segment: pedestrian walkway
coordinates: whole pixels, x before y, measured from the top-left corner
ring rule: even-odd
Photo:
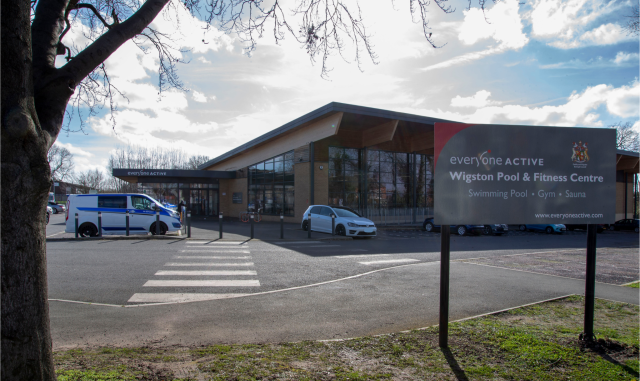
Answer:
[[[135,293],[127,302],[132,303],[149,303],[184,302],[223,299],[247,295],[241,291],[249,289],[254,290],[258,289],[260,285],[254,263],[251,262],[250,247],[245,243],[198,241],[187,241],[186,248],[182,250],[164,265],[163,269],[156,272],[153,279],[149,280],[142,286],[152,291]],[[216,288],[228,291],[223,293],[214,292]],[[163,292],[154,292],[159,289]]]

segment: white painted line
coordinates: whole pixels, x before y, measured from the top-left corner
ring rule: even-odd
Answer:
[[[47,238],[52,237],[57,235],[65,233],[65,231],[60,231],[62,232],[55,233],[48,236],[45,237]]]
[[[260,285],[259,280],[148,280],[142,287],[259,287]]]
[[[242,250],[230,249],[226,250],[206,249],[194,249],[192,250],[180,250],[180,252],[187,253],[185,252],[198,253],[231,253],[244,254],[248,254],[251,252],[248,250]]]
[[[318,245],[310,246],[312,245],[306,246],[291,246],[294,247],[299,247],[316,248],[320,248],[335,247],[339,247],[342,245],[328,245],[324,244],[326,245]]]
[[[238,257],[230,256],[175,256],[172,258],[177,259],[251,259],[251,256],[236,256]]]
[[[169,302],[177,303],[197,301],[202,301],[222,299],[232,298],[245,296],[248,294],[224,294],[202,293],[136,293],[127,301],[130,303],[146,303]]]
[[[196,270],[188,271],[190,270],[180,271],[160,270],[162,271],[158,271],[153,275],[160,276],[224,276],[237,276],[246,275],[253,276],[257,275],[257,271],[245,270],[217,270],[219,271]]]
[[[364,265],[384,264],[395,263],[397,263],[418,262],[420,260],[414,259],[393,259],[389,260],[370,261],[366,262],[357,262]]]
[[[389,254],[363,254],[359,255],[347,255],[333,256],[333,258],[346,259],[354,258],[373,257],[378,257],[389,256]]]
[[[300,244],[317,244],[320,242],[314,241],[299,241],[297,242],[281,242],[277,244],[279,245],[283,245]]]
[[[249,246],[245,243],[246,244],[240,243],[219,242],[203,241],[187,241],[186,244],[189,245],[203,245],[218,246],[222,246],[239,247],[242,246],[247,247]]]
[[[253,266],[254,264],[250,262],[246,263],[228,263],[206,262],[184,263],[178,263],[170,262],[163,265],[166,266]]]

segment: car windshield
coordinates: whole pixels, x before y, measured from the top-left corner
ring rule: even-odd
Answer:
[[[346,209],[337,208],[333,208],[336,213],[338,217],[361,217],[361,216],[354,212]]]

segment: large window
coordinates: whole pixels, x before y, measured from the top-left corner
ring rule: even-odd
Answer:
[[[248,180],[248,204],[253,205],[255,209],[262,209],[262,214],[269,215],[279,215],[281,212],[288,216],[294,216],[294,152],[291,151],[284,154],[253,165],[249,167]]]
[[[331,204],[347,206],[359,210],[363,210],[365,198],[368,209],[383,208],[409,208],[413,206],[414,190],[416,198],[416,207],[433,207],[433,156],[415,154],[415,166],[413,162],[414,155],[410,153],[404,153],[373,150],[367,150],[365,163],[365,151],[361,150],[339,147],[329,147],[329,199]],[[411,172],[415,169],[415,175]]]

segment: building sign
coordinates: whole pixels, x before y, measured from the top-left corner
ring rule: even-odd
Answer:
[[[232,195],[232,203],[237,204],[242,204],[242,192],[234,192]]]
[[[436,224],[489,224],[496,223],[519,224],[566,223],[576,224],[599,223],[612,223],[615,219],[615,184],[616,146],[614,129],[488,125],[470,125],[450,123],[435,123],[435,137],[434,215]]]

